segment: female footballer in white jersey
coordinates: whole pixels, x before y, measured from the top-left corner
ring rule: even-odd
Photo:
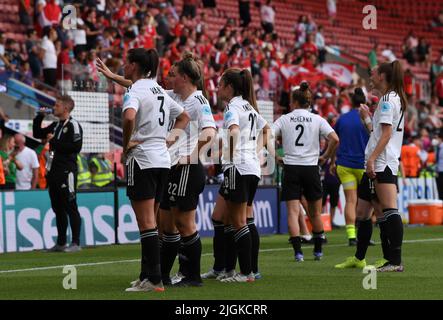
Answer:
[[[218,194],[211,218],[214,227],[213,248],[214,263],[212,268],[201,276],[204,279],[213,279],[220,280],[231,277],[235,274],[235,267],[237,259],[237,254],[234,248],[232,239],[235,231],[229,220],[229,213],[224,191],[226,187],[222,184]],[[253,208],[252,201],[247,203],[247,223],[251,238],[251,267],[255,280],[261,279],[262,275],[259,271],[258,263],[260,243],[260,239],[258,231],[254,221]],[[259,151],[266,143],[266,134],[264,130],[264,134],[259,136],[257,146]],[[228,166],[229,162],[219,158],[223,151],[219,149],[219,154],[213,156],[222,163],[222,167]],[[258,113],[259,112],[252,99],[250,99],[250,103]]]
[[[202,72],[197,60],[190,54],[185,54],[182,60],[174,64],[173,90],[176,95],[175,99],[190,115],[191,121],[184,131],[185,135],[180,136],[178,140],[169,150],[171,157],[171,170],[169,174],[168,186],[160,206],[162,210],[160,220],[163,226],[162,269],[162,276],[165,282],[169,282],[169,275],[180,245],[180,237],[183,246],[182,253],[186,260],[187,267],[185,277],[176,286],[201,286],[202,282],[200,275],[201,241],[195,224],[196,212],[199,196],[205,185],[205,176],[204,169],[199,159],[200,153],[205,145],[211,141],[216,135],[216,125],[209,104],[202,91],[197,89],[203,80]]]
[[[123,110],[123,153],[126,158],[127,172],[127,193],[135,213],[140,233],[142,252],[141,272],[138,280],[133,282],[131,287],[125,291],[163,291],[164,287],[161,280],[159,242],[156,220],[156,212],[163,193],[163,188],[166,183],[170,164],[170,158],[167,148],[173,142],[167,141],[169,118],[175,119],[174,130],[183,130],[189,122],[189,117],[182,107],[170,98],[154,79],[157,73],[159,58],[156,51],[137,48],[128,51],[127,60],[124,66],[124,78],[129,79],[132,83],[124,97]]]
[[[223,137],[223,158],[226,163],[224,167],[224,180],[222,192],[226,201],[229,215],[229,222],[233,227],[235,231],[229,234],[232,238],[225,250],[236,250],[238,256],[240,272],[220,280],[224,282],[252,282],[256,279],[252,273],[251,260],[251,237],[247,221],[247,204],[251,205],[260,179],[260,165],[257,154],[257,143],[264,130],[269,128],[266,122],[252,105],[256,106],[255,97],[252,84],[252,77],[249,71],[231,68],[225,71],[222,76],[218,90],[218,98],[224,101],[228,101],[224,114],[224,128],[227,132]]]
[[[282,200],[287,202],[288,218],[288,223],[290,239],[294,249],[295,261],[300,262],[305,261],[301,247],[300,229],[298,221],[300,213],[300,200],[303,193],[308,202],[308,213],[313,227],[314,249],[314,260],[320,260],[322,256],[322,244],[324,236],[323,224],[321,219],[322,197],[322,189],[319,170],[319,163],[324,163],[333,154],[338,142],[338,137],[326,120],[308,110],[311,104],[312,94],[307,83],[303,82],[298,89],[294,90],[291,95],[291,107],[293,111],[280,117],[273,125],[274,137],[282,135],[284,154],[284,168],[282,188]],[[319,141],[322,136],[329,140],[328,147],[324,154],[320,157],[320,148]]]
[[[170,278],[170,273],[177,253],[181,244],[180,266],[181,274],[173,279],[176,286],[202,286],[200,275],[201,241],[195,223],[195,216],[199,195],[203,191],[205,183],[204,169],[199,160],[200,153],[204,146],[212,140],[216,134],[216,127],[208,101],[199,87],[203,88],[204,79],[199,63],[191,53],[185,53],[182,60],[175,63],[171,68],[168,77],[172,90],[167,90],[168,95],[183,107],[192,120],[186,127],[183,134],[176,137],[177,141],[168,149],[171,159],[171,168],[160,206],[159,217],[162,232],[161,265],[162,280],[165,285],[173,284]],[[102,64],[99,60],[100,68],[106,76],[124,86],[128,86],[132,83],[113,73]],[[170,119],[168,127],[172,127],[175,119]]]
[[[366,264],[365,257],[372,231],[371,213],[374,206],[380,228],[384,260],[376,266],[378,272],[400,272],[404,270],[401,259],[401,249],[403,238],[403,224],[397,208],[397,177],[404,131],[404,112],[407,105],[407,101],[403,86],[403,72],[400,62],[396,60],[391,63],[383,63],[373,70],[370,78],[372,86],[383,94],[373,115],[372,124],[367,106],[361,110],[362,118],[372,132],[365,150],[365,172],[358,190],[358,196],[357,217],[360,221],[357,236],[358,237],[356,256],[348,258],[344,263],[335,266],[339,268],[347,268],[358,267],[363,268]]]

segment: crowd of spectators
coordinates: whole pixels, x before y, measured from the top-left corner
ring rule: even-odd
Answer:
[[[275,116],[288,109],[290,89],[301,80],[291,75],[299,69],[313,71],[326,60],[326,45],[323,26],[317,24],[310,13],[297,18],[293,30],[295,46],[288,46],[275,31],[276,16],[277,12],[271,0],[253,1],[239,0],[239,22],[217,8],[216,1],[202,1],[184,0],[181,10],[175,6],[173,1],[113,0],[59,0],[35,0],[33,8],[30,0],[22,0],[20,14],[21,22],[29,27],[25,43],[19,43],[0,34],[0,68],[4,68],[13,76],[30,85],[37,85],[40,80],[47,85],[64,90],[109,91],[113,106],[121,106],[121,88],[107,82],[96,69],[95,60],[100,57],[112,71],[120,73],[128,50],[135,47],[156,48],[161,56],[158,80],[163,83],[172,64],[186,51],[194,52],[203,61],[206,87],[216,120],[221,120],[222,107],[217,98],[216,90],[220,76],[225,69],[231,67],[250,68],[258,99],[275,101]],[[406,126],[406,140],[419,136],[423,142],[423,148],[427,151],[430,145],[424,141],[432,140],[441,124],[443,100],[443,55],[436,61],[430,62],[430,48],[424,39],[418,39],[411,30],[404,42],[403,56],[410,64],[425,63],[430,65],[434,100],[427,103],[415,99],[414,75],[409,71],[405,74],[406,90],[410,100]],[[313,111],[328,119],[332,125],[341,114],[350,110],[350,96],[356,86],[362,87],[368,98],[369,105],[375,107],[379,98],[370,95],[366,83],[354,70],[352,85],[344,87],[329,79],[315,79],[310,82],[314,92]],[[393,48],[387,44],[380,53],[376,44],[370,55],[370,65],[397,59]],[[227,20],[215,36],[208,32],[208,13]],[[261,27],[251,27],[250,6],[259,7]],[[62,5],[74,4],[77,15],[62,18]],[[336,17],[336,0],[327,0],[328,15],[333,23]],[[65,29],[62,24],[75,25],[75,29]]]

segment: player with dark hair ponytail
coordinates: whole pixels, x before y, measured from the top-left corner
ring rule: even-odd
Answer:
[[[283,146],[285,155],[283,159],[284,167],[282,189],[282,200],[286,201],[288,213],[288,225],[290,240],[293,246],[295,259],[298,263],[304,261],[304,256],[301,247],[300,227],[298,222],[300,213],[300,201],[303,193],[308,202],[308,213],[313,227],[314,249],[314,259],[319,260],[323,257],[322,246],[324,235],[323,223],[321,219],[322,197],[322,188],[319,170],[319,166],[326,162],[334,152],[338,142],[338,137],[326,120],[319,116],[308,111],[311,105],[312,93],[307,82],[303,82],[291,95],[291,112],[280,117],[273,125],[274,137],[282,136]],[[319,137],[324,137],[329,141],[327,151],[320,157]]]
[[[356,88],[351,96],[352,104],[352,109],[347,113],[343,114],[339,117],[335,126],[335,130],[340,139],[340,144],[337,150],[337,154],[333,156],[330,168],[331,174],[336,174],[343,186],[346,201],[344,210],[345,214],[346,230],[349,246],[357,246],[356,221],[357,199],[357,188],[361,180],[364,173],[364,153],[369,137],[364,123],[360,120],[359,110],[361,106],[366,103],[366,98],[361,88]]]
[[[252,242],[251,229],[248,219],[248,209],[252,204],[261,174],[259,161],[257,156],[258,142],[264,136],[268,126],[266,122],[258,112],[252,84],[252,78],[249,71],[231,68],[225,71],[220,81],[218,93],[219,99],[228,102],[224,116],[224,128],[227,132],[223,137],[223,157],[222,161],[225,178],[220,190],[220,194],[226,201],[227,209],[224,224],[225,253],[227,258],[225,266],[226,274],[221,278],[221,282],[251,282],[255,280],[255,276],[253,272]],[[235,253],[237,253],[240,267],[240,273],[235,274]]]
[[[365,152],[365,171],[358,192],[358,203],[357,216],[360,220],[358,232],[357,250],[355,255],[336,267],[341,268],[364,267],[366,263],[365,259],[366,253],[372,233],[372,226],[371,215],[374,207],[379,226],[384,259],[375,263],[378,272],[400,272],[404,270],[401,259],[401,249],[403,238],[403,223],[397,207],[397,179],[404,129],[404,113],[407,101],[403,86],[403,71],[398,60],[391,63],[384,63],[373,69],[370,80],[372,86],[383,94],[371,120],[369,110],[366,105],[361,108],[361,116],[371,134]]]
[[[169,150],[171,157],[171,169],[167,188],[160,206],[160,219],[163,231],[162,254],[161,266],[162,272],[163,283],[173,283],[178,286],[201,286],[200,264],[202,247],[200,237],[196,225],[196,210],[200,193],[204,191],[205,181],[204,169],[200,161],[200,155],[204,146],[212,141],[216,134],[216,127],[209,103],[198,88],[201,83],[202,73],[198,61],[193,55],[186,53],[180,61],[174,64],[172,68],[175,75],[173,82],[173,93],[168,92],[175,101],[182,105],[191,117],[191,121],[184,131],[186,135],[181,135],[176,143]],[[179,258],[182,274],[170,279],[170,273],[176,256],[179,251],[180,243],[182,244]]]

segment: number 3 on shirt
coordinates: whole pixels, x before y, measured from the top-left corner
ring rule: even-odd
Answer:
[[[160,96],[159,95],[158,100],[162,101],[161,102],[159,111],[162,113],[162,118],[159,118],[158,121],[159,121],[159,125],[162,126],[164,125],[165,117],[165,112],[163,108],[164,104],[164,99],[166,99],[162,96]]]

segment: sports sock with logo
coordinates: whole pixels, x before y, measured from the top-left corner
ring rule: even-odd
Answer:
[[[258,271],[258,259],[259,255],[260,239],[258,231],[256,226],[254,222],[254,218],[247,218],[247,224],[249,228],[251,239],[251,262],[252,272],[257,273]]]
[[[188,258],[188,264],[189,268],[187,277],[191,280],[197,281],[201,281],[200,272],[200,268],[202,248],[200,236],[197,230],[195,233],[189,236],[182,238],[183,244],[183,251],[184,255]]]
[[[161,258],[161,270],[162,278],[165,282],[169,282],[170,278],[170,272],[174,263],[175,259],[177,255],[181,240],[180,234],[178,233],[172,234],[164,232],[162,239]]]
[[[158,232],[157,228],[153,229],[145,230],[140,232],[140,238],[142,249],[142,261],[143,265],[142,267],[142,271],[140,275],[140,280],[147,279],[154,284],[157,284],[161,282],[160,256],[159,239]]]
[[[251,237],[248,225],[246,225],[238,230],[236,230],[234,236],[236,249],[238,256],[240,270],[243,275],[248,275],[252,272],[251,263]]]

